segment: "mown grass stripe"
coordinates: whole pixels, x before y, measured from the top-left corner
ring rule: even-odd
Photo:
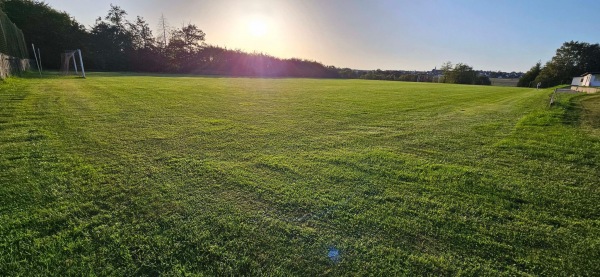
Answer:
[[[96,73],[84,79],[61,77],[11,79],[0,85],[0,272],[24,276],[32,272],[48,275],[182,275],[188,273],[218,275],[591,275],[599,271],[600,179],[600,139],[594,119],[595,95],[561,95],[552,109],[546,106],[551,90],[352,80],[218,78]],[[337,249],[340,260],[332,261],[328,256],[330,249]]]

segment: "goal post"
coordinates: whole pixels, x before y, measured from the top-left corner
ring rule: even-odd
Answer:
[[[80,63],[82,75],[83,78],[86,78],[84,67],[81,51],[80,49],[77,49]]]
[[[86,78],[81,51],[80,48],[76,50],[68,50],[61,54],[61,67],[60,71],[62,75],[69,75],[71,70],[71,62],[72,64],[75,75],[79,76],[83,78]]]

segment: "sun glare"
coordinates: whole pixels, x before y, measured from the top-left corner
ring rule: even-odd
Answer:
[[[234,19],[236,20],[230,25],[234,27],[230,33],[232,37],[232,44],[236,45],[235,47],[245,51],[263,53],[278,56],[287,56],[286,50],[290,47],[286,45],[287,40],[282,32],[282,28],[286,26],[276,19],[268,15],[260,14],[251,14],[253,15],[240,16]]]
[[[256,19],[251,21],[248,24],[248,30],[251,35],[255,37],[262,37],[266,35],[268,30],[268,26],[265,22],[261,20]]]

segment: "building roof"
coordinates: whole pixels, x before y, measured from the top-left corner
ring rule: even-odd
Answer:
[[[579,77],[587,76],[586,75],[590,74],[595,75],[600,74],[600,72],[587,72],[583,74]]]

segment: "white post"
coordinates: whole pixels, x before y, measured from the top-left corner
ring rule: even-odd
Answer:
[[[81,69],[83,78],[86,78],[84,67],[83,61],[82,58],[81,50],[80,49],[76,50],[78,51],[80,62]]]
[[[74,51],[72,58],[72,62],[73,60],[74,68],[77,76],[79,74],[78,71],[77,65],[76,62],[75,53]]]
[[[37,65],[40,76],[41,78],[42,76],[40,65],[38,61],[37,55],[34,44],[32,42],[33,53],[34,51],[34,56],[36,61],[36,65]]]

